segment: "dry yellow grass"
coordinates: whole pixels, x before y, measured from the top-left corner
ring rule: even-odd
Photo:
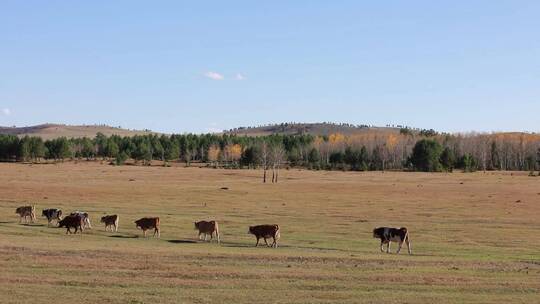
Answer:
[[[351,173],[284,170],[280,184],[261,184],[260,171],[170,167],[118,167],[85,162],[44,165],[0,164],[0,298],[2,303],[45,303],[83,300],[87,303],[360,303],[537,303],[540,287],[540,178],[533,178],[521,173],[430,174],[393,172]],[[84,210],[91,214],[94,229],[79,235],[65,235],[65,229],[46,228],[46,220],[42,217],[37,224],[19,225],[14,209],[27,202],[37,205],[39,214],[43,208],[58,207],[65,211]],[[371,229],[380,225],[405,226],[410,229],[414,256],[378,253],[378,241],[372,238]],[[247,226],[260,223],[278,223],[282,228],[281,248],[253,248],[254,238],[247,234]],[[222,231],[222,245],[197,242],[192,222],[201,219],[217,219]],[[143,216],[160,216],[162,223],[162,239],[143,239],[132,222]],[[105,214],[120,214],[120,229],[118,233],[106,233],[98,218]]]

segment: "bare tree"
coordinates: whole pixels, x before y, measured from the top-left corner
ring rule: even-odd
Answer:
[[[278,175],[280,167],[283,162],[285,158],[285,150],[282,144],[278,143],[279,144],[274,144],[271,148],[272,173],[272,183],[277,183],[278,181]]]
[[[262,141],[260,147],[260,149],[259,160],[263,168],[263,183],[266,183],[266,178],[270,155],[270,150],[267,142],[266,141]]]

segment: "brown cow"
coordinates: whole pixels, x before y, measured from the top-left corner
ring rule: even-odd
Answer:
[[[216,235],[218,244],[220,243],[220,239],[218,222],[214,221],[200,221],[194,223],[195,229],[199,230],[199,239],[201,239],[201,235],[204,234],[204,241],[206,241],[207,237],[207,235],[210,235],[210,242],[212,241],[214,232]]]
[[[64,227],[67,229],[65,234],[71,234],[71,228],[75,228],[75,230],[74,234],[76,234],[79,229],[81,234],[82,234],[84,225],[84,219],[82,216],[78,215],[71,215],[67,216],[58,222],[59,226],[58,225],[59,228]]]
[[[249,233],[254,235],[257,239],[256,246],[257,247],[259,243],[259,238],[263,238],[267,246],[269,246],[267,241],[267,238],[272,238],[273,242],[270,246],[276,248],[278,247],[277,241],[280,237],[280,229],[279,225],[275,224],[271,225],[264,225],[250,226],[249,229]]]
[[[143,231],[144,237],[148,236],[147,235],[147,230],[152,229],[154,229],[154,238],[157,234],[158,239],[160,236],[160,221],[159,217],[155,217],[151,218],[145,217],[147,218],[142,218],[136,221],[135,222],[137,228],[141,228]]]
[[[117,215],[108,215],[101,217],[101,223],[104,223],[105,225],[105,230],[107,231],[110,226],[111,228],[111,232],[112,232],[114,228],[114,232],[117,232],[118,230],[119,220],[119,216]]]
[[[20,223],[22,223],[24,217],[25,223],[28,223],[28,217],[30,217],[31,222],[34,223],[36,219],[35,206],[23,206],[16,208],[16,212],[14,212],[20,216]]]

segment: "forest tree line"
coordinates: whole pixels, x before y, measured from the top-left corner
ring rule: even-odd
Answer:
[[[235,168],[261,168],[275,171],[284,166],[291,167],[301,167],[318,170],[353,170],[358,171],[387,170],[448,171],[456,169],[465,171],[488,170],[520,170],[535,171],[540,169],[540,134],[518,133],[470,134],[463,135],[440,134],[432,130],[424,130],[415,133],[405,129],[400,132],[369,132],[347,136],[337,133],[326,136],[300,135],[275,135],[252,137],[225,134],[139,135],[128,137],[113,136],[108,137],[100,133],[94,138],[77,138],[69,139],[64,137],[48,140],[27,136],[20,138],[13,135],[0,135],[0,160],[15,162],[63,161],[67,159],[106,159],[119,166],[130,160],[137,164],[148,164],[153,160],[160,160],[166,164],[170,162],[184,162],[188,165],[192,162],[202,162],[214,167]]]

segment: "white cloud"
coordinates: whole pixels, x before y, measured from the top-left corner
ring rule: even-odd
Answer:
[[[210,71],[209,71],[204,74],[205,78],[206,77],[213,80],[223,80],[225,77],[223,75],[216,72]]]
[[[11,114],[11,110],[8,108],[3,108],[2,111],[3,114],[7,116],[9,116]]]
[[[239,73],[237,73],[235,77],[236,80],[245,80],[246,78],[245,76]]]

